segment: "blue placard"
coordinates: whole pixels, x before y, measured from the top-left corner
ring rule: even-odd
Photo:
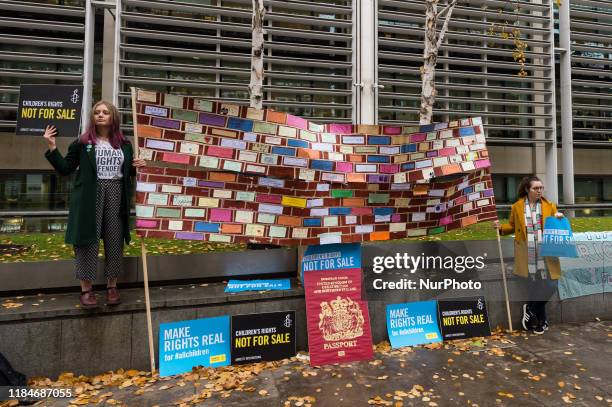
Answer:
[[[574,258],[578,256],[569,220],[565,217],[561,218],[551,217],[546,218],[543,233],[542,242],[540,246],[540,256],[566,257]]]
[[[360,243],[351,243],[347,244],[335,244],[308,246],[302,259],[302,267],[303,271],[335,270],[361,268],[361,247]]]
[[[396,348],[436,342],[442,342],[442,337],[438,326],[437,309],[437,302],[434,300],[430,301],[416,302],[397,304],[388,304],[386,308],[387,331],[392,348]]]
[[[159,337],[159,360],[160,376],[166,376],[179,374],[190,371],[194,366],[217,367],[229,365],[231,361],[230,352],[230,316],[225,316],[160,324]]]
[[[290,279],[274,279],[272,280],[229,280],[225,288],[225,292],[230,292],[257,291],[280,290],[290,290]]]

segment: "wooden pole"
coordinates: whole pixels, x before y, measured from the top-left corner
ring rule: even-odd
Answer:
[[[507,283],[504,258],[502,250],[501,242],[500,233],[499,229],[496,229],[496,233],[499,253],[500,257],[502,274],[504,291],[506,307],[509,327],[509,332],[511,333],[513,332],[511,315]]]
[[[148,272],[145,243],[143,237],[141,237],[141,252],[143,268],[143,274],[145,297],[145,303],[147,326],[151,374],[155,373],[155,362],[154,347],[152,325],[150,300],[148,280]],[[135,87],[131,87],[131,96],[133,120],[133,127],[135,150],[135,157],[138,158],[140,152],[138,138],[137,125],[136,95],[137,91]]]
[[[149,291],[148,278],[148,269],[147,264],[146,249],[144,241],[144,238],[141,238],[141,249],[143,269],[143,275],[145,294],[145,300],[146,314],[148,337],[149,348],[149,352],[151,371],[152,375],[155,371],[155,361],[154,348],[152,326],[151,312]]]

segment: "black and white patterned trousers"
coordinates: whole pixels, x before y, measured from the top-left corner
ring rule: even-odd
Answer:
[[[103,179],[97,181],[96,211],[97,242],[90,245],[74,246],[76,258],[76,278],[80,280],[95,281],[96,277],[100,238],[103,238],[105,255],[105,267],[104,272],[106,279],[117,278],[121,271],[123,258],[123,244],[124,240],[123,229],[123,220],[121,216],[121,206],[123,186],[123,180],[107,180]]]

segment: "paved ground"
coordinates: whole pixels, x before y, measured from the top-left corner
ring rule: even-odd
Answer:
[[[150,374],[134,371],[109,373],[91,378],[73,378],[69,374],[62,377],[65,383],[75,382],[82,396],[71,400],[44,400],[37,405],[54,406],[95,404],[99,405],[154,406],[192,405],[233,407],[256,406],[323,406],[327,407],[380,405],[395,406],[561,406],[566,405],[589,406],[612,406],[612,321],[595,321],[590,323],[557,325],[542,336],[497,334],[487,340],[448,342],[439,347],[406,348],[392,351],[380,344],[373,361],[311,369],[304,357],[273,363],[215,369],[201,369],[189,374],[167,379],[151,378]]]

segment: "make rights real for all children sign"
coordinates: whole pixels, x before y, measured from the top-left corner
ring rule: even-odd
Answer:
[[[194,366],[216,367],[229,365],[231,361],[230,350],[230,316],[225,316],[160,324],[159,335],[159,356],[160,376],[167,376],[179,374],[190,371]]]
[[[435,300],[428,301],[394,304],[388,304],[386,308],[387,325],[388,335],[392,348],[397,348],[437,342],[441,342],[442,338],[438,327],[437,310],[437,304]]]

